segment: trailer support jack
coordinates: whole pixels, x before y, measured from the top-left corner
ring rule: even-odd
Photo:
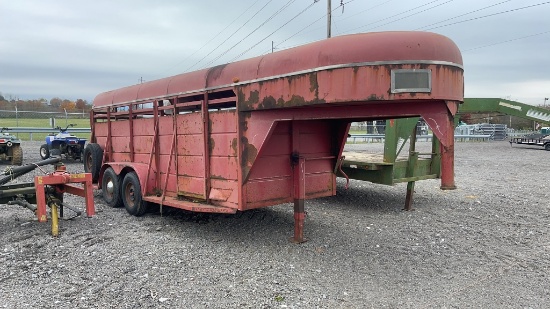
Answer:
[[[86,206],[86,213],[88,217],[92,217],[95,213],[95,209],[93,201],[93,195],[92,178],[90,173],[73,174],[67,173],[65,165],[59,165],[53,173],[42,176],[35,176],[34,182],[36,190],[37,212],[38,222],[47,222],[47,204],[51,207],[52,213],[52,234],[54,234],[54,225],[56,225],[58,214],[58,206],[62,212],[63,202],[63,194],[68,193],[80,196],[85,198]],[[78,184],[82,184],[82,186],[73,185],[74,183]],[[51,198],[52,194],[55,198]]]
[[[293,163],[294,177],[294,233],[294,237],[289,240],[294,243],[301,243],[306,242],[303,231],[304,229],[305,215],[306,215],[304,206],[305,200],[305,158],[296,154],[292,158]]]

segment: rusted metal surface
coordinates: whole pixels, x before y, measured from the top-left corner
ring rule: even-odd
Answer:
[[[462,74],[460,69],[456,70],[442,64],[447,63],[462,66],[462,58],[459,50],[451,40],[441,35],[425,32],[381,32],[359,34],[337,37],[290,49],[216,67],[157,80],[102,93],[94,99],[94,107],[109,106],[137,100],[204,91],[206,88],[221,87],[233,84],[261,84],[257,80],[263,79],[276,80],[280,79],[293,82],[297,86],[301,84],[309,87],[313,85],[313,94],[319,86],[319,98],[325,101],[324,94],[329,95],[329,98],[337,98],[333,92],[339,90],[338,86],[344,86],[343,92],[353,95],[352,91],[355,79],[366,80],[370,73],[367,85],[374,84],[381,92],[372,92],[366,97],[392,99],[398,99],[406,94],[389,97],[387,93],[388,84],[383,83],[389,68],[406,67],[408,62],[412,66],[426,68],[426,63],[435,62],[434,69],[455,70],[458,78]],[[449,84],[437,77],[432,80],[439,82],[434,97],[440,91],[455,93],[452,97],[446,98],[452,100],[462,100],[462,87],[456,89],[455,84]],[[327,74],[339,74],[332,79],[339,81],[332,90],[325,93],[321,91],[326,88]],[[300,73],[318,70],[324,75],[318,76]],[[342,70],[326,69],[322,67],[337,67],[339,66],[352,66]],[[372,66],[373,70],[357,70],[367,65]],[[284,90],[282,87],[273,97],[277,99]],[[311,96],[305,96],[306,101],[311,101]],[[292,97],[293,92],[285,92]],[[444,93],[447,97],[451,93]],[[269,98],[265,95],[260,97]]]
[[[294,219],[295,223],[294,228],[294,235],[291,241],[295,243],[301,243],[305,242],[304,234],[305,210],[304,204],[306,196],[305,191],[306,193],[306,159],[298,153],[294,153],[292,159],[292,163],[294,178]]]
[[[56,196],[60,196],[61,200],[64,193],[67,193],[80,196],[85,198],[86,210],[87,217],[92,217],[95,213],[95,209],[93,199],[93,195],[92,178],[90,173],[72,174],[66,172],[65,166],[60,166],[56,171],[44,176],[35,176],[34,182],[36,191],[37,212],[36,212],[39,222],[47,222],[47,211],[46,186],[53,188]],[[81,184],[77,186],[73,184]]]
[[[441,170],[442,188],[454,187],[453,117],[463,99],[463,79],[462,58],[456,45],[444,36],[424,32],[390,32],[361,34],[338,37],[263,56],[123,88],[98,95],[93,104],[92,141],[104,148],[104,166],[111,166],[119,176],[135,169],[142,187],[144,200],[189,210],[211,212],[233,212],[295,201],[296,241],[303,240],[303,200],[336,194],[336,175],[342,161],[342,153],[351,121],[360,121],[423,116],[441,144]],[[397,77],[400,72],[419,74],[416,80],[401,84]],[[402,178],[412,182],[416,176],[413,171]]]

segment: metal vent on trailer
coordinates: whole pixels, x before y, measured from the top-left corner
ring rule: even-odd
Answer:
[[[427,69],[396,69],[391,71],[391,93],[417,92],[431,92],[431,70]]]

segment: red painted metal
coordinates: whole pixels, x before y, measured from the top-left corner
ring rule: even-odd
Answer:
[[[305,174],[306,166],[306,162],[305,158],[301,156],[296,152],[293,158],[294,182],[295,180],[294,189],[294,221],[295,219],[294,237],[290,240],[296,243],[300,243],[305,242],[303,229],[305,220],[305,209],[304,204],[306,196],[305,194],[306,190],[306,179]]]
[[[95,213],[95,209],[93,199],[92,177],[90,173],[71,174],[66,172],[65,166],[59,166],[54,173],[43,176],[35,176],[34,181],[36,192],[38,222],[47,222],[46,193],[46,186],[50,186],[54,188],[57,195],[62,195],[66,193],[80,196],[85,198],[86,208],[86,213],[88,217],[92,217]],[[75,186],[74,184],[82,184],[82,186]]]
[[[336,194],[336,173],[351,122],[422,116],[441,142],[441,188],[454,188],[454,158],[453,117],[463,99],[463,71],[460,51],[452,41],[440,35],[426,32],[382,32],[337,37],[263,56],[110,91],[98,95],[93,102],[92,142],[106,148],[102,170],[111,165],[118,175],[135,170],[141,183],[143,200],[194,211],[215,212],[233,212],[295,201],[295,241],[303,240],[303,200]],[[402,70],[430,72],[431,90],[402,92],[392,89],[392,72]]]
[[[178,75],[102,93],[93,100],[94,107],[108,106],[119,103],[196,91],[210,87],[217,87],[234,84],[236,81],[243,82],[296,72],[305,71],[326,66],[355,63],[378,62],[387,62],[404,63],[408,61],[444,61],[462,65],[462,56],[456,45],[448,38],[437,34],[426,32],[380,32],[357,34],[337,37],[282,51],[194,72]],[[439,85],[436,90],[452,91],[452,97],[448,97],[450,93],[445,93],[446,99],[462,101],[463,97],[463,88],[452,84],[447,84],[449,80],[434,79]],[[354,78],[354,74],[335,72],[328,72],[328,74],[336,73],[342,76],[337,79],[340,86],[347,84],[347,81]],[[378,83],[379,74],[374,73],[372,82]],[[350,93],[349,89],[342,89],[342,92],[347,93],[346,101]],[[388,85],[384,84],[382,95],[386,93]],[[404,94],[395,96],[408,97]],[[382,66],[392,66],[390,63]],[[458,76],[462,73],[457,71]]]

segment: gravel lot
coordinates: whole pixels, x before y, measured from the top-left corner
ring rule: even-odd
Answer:
[[[548,308],[550,301],[550,153],[542,148],[519,146],[511,148],[507,142],[456,143],[456,191],[439,191],[439,180],[420,181],[416,185],[414,201],[415,212],[403,212],[406,184],[390,187],[352,180],[348,190],[344,189],[345,182],[339,179],[337,196],[307,201],[305,232],[308,242],[297,246],[288,241],[293,231],[292,203],[233,215],[195,214],[174,210],[161,214],[153,211],[140,218],[129,216],[124,209],[112,209],[103,204],[99,192],[95,192],[96,217],[60,221],[60,237],[52,238],[49,223],[36,223],[32,212],[18,206],[0,205],[0,308],[315,308]],[[39,161],[39,142],[24,142],[25,163]],[[68,205],[83,207],[83,199],[66,195]],[[82,172],[82,163],[65,162],[70,172]],[[362,144],[347,147],[354,150],[370,147],[381,149],[381,144]],[[30,180],[36,171],[18,180]]]

